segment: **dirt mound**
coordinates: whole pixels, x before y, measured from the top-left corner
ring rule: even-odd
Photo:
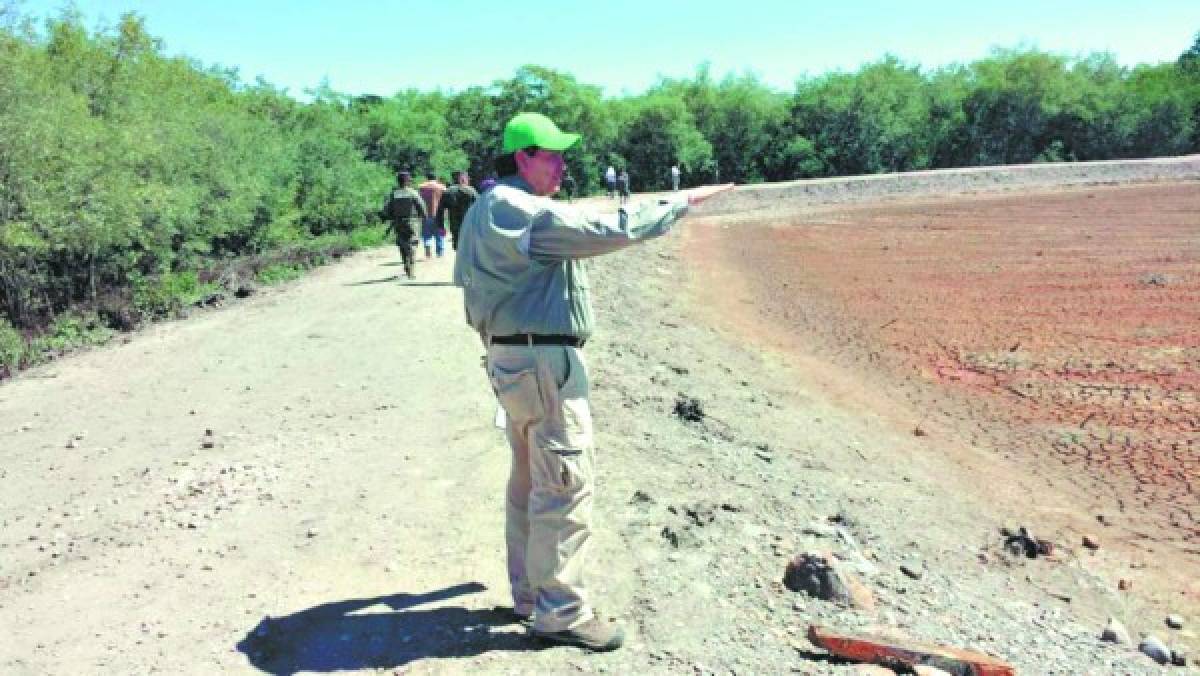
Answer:
[[[735,216],[742,220],[763,217],[757,210],[804,209],[817,205],[856,203],[929,196],[1033,190],[1061,187],[1187,180],[1200,178],[1200,154],[1183,157],[1067,163],[1053,163],[931,170],[915,172],[815,179],[744,186],[706,207],[706,214],[712,216]]]

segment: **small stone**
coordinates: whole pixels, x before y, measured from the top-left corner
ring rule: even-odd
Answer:
[[[917,580],[922,579],[923,573],[919,568],[906,564],[902,564],[898,567],[902,573],[912,579]]]
[[[634,493],[630,500],[630,504],[645,503],[653,504],[655,501],[648,493],[642,490],[638,489]]]
[[[1131,644],[1132,640],[1127,630],[1122,623],[1115,618],[1110,617],[1107,624],[1100,635],[1100,640],[1119,645],[1124,645]]]
[[[1122,578],[1118,580],[1118,590],[1123,591],[1128,591],[1132,589],[1132,582],[1130,579]]]
[[[1172,658],[1172,653],[1161,640],[1154,636],[1150,635],[1144,638],[1138,648],[1140,652],[1146,655],[1158,663],[1164,665],[1170,662]]]
[[[1178,650],[1172,650],[1171,662],[1173,666],[1186,667],[1188,663],[1186,655]]]
[[[1096,550],[1100,548],[1099,540],[1092,535],[1087,534],[1082,537],[1082,543],[1085,548],[1092,550]]]
[[[315,528],[311,528],[307,530],[306,535],[309,538],[313,538],[319,535],[319,530]]]
[[[1184,621],[1181,615],[1176,614],[1172,614],[1165,617],[1166,626],[1171,629],[1179,630],[1184,627]]]
[[[77,446],[77,442],[74,438],[70,438],[65,444],[65,448],[70,449],[75,449]]]
[[[865,609],[872,609],[875,605],[874,597],[870,590],[852,574],[844,568],[832,554],[821,552],[806,552],[798,555],[788,563],[782,583],[793,592],[803,592],[815,598]]]

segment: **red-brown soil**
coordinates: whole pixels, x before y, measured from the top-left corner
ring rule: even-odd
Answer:
[[[747,335],[847,370],[862,384],[856,404],[903,396],[915,435],[948,428],[954,436],[1003,457],[1001,473],[981,476],[981,490],[1002,479],[1004,471],[1047,478],[1053,488],[1075,492],[1081,508],[1122,522],[1122,541],[1148,552],[1161,542],[1194,562],[1200,560],[1200,261],[1200,182],[1093,187],[1015,195],[950,197],[912,201],[771,210],[754,220],[701,223],[691,232],[688,250],[701,285],[729,290],[714,295],[714,308]]]

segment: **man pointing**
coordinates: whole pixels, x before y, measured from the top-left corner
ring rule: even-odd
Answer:
[[[502,153],[496,162],[500,180],[471,207],[462,224],[453,282],[463,289],[466,318],[486,346],[488,377],[507,415],[506,432],[513,454],[506,498],[506,533],[508,568],[515,616],[532,619],[532,634],[545,640],[598,651],[615,650],[623,643],[623,629],[597,617],[585,583],[593,497],[593,436],[588,377],[582,350],[593,329],[593,317],[583,259],[615,251],[665,234],[689,208],[720,189],[714,189],[603,216],[588,215],[548,198],[558,190],[564,169],[563,152],[579,141],[579,134],[562,132],[549,118],[537,113],[519,113],[504,127]]]

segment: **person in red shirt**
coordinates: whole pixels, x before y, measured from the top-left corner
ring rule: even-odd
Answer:
[[[426,173],[427,180],[418,186],[418,191],[426,205],[428,216],[424,219],[422,227],[422,238],[426,259],[430,259],[435,243],[436,245],[436,255],[441,258],[444,253],[444,234],[435,217],[442,196],[446,189],[445,185],[438,181],[433,171]]]

